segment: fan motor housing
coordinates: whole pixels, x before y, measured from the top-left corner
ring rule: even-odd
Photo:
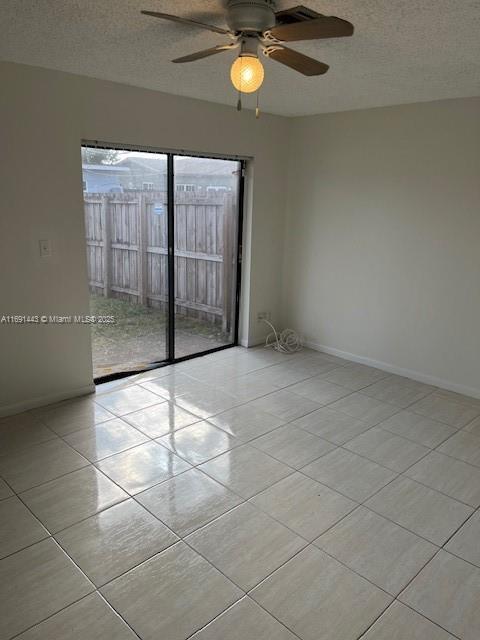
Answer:
[[[230,29],[236,32],[262,32],[272,28],[275,24],[275,5],[273,0],[229,0],[227,7],[227,23]]]

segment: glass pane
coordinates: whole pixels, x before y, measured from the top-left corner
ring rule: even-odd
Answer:
[[[235,161],[183,156],[174,156],[175,190],[174,194],[175,242],[175,354],[177,358],[198,353],[234,342],[236,307],[238,232],[238,192],[240,180],[241,164]]]
[[[92,339],[94,378],[123,371],[143,369],[153,362],[166,360],[168,306],[167,249],[167,156],[162,154],[82,147],[83,185],[88,272],[92,315],[103,317],[113,316],[114,324],[92,324]]]

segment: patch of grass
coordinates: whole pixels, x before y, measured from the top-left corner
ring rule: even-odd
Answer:
[[[132,303],[118,298],[109,298],[92,294],[90,300],[91,315],[100,316],[112,316],[116,319],[114,324],[92,324],[92,335],[95,342],[104,340],[117,341],[146,337],[166,331],[167,316],[166,312],[160,309]],[[217,340],[225,340],[226,338],[220,326],[212,323],[203,322],[197,319],[177,315],[175,320],[176,330],[188,333],[192,335],[199,335]]]

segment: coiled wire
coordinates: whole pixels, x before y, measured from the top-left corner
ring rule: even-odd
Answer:
[[[293,330],[288,328],[278,333],[272,323],[265,319],[262,320],[273,330],[266,337],[265,347],[270,347],[279,352],[286,353],[292,353],[300,351],[303,347],[303,346],[300,336]]]

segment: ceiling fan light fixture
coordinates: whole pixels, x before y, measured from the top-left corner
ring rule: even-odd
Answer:
[[[302,6],[276,11],[276,0],[224,0],[228,29],[189,18],[147,10],[143,10],[142,14],[168,21],[217,33],[229,37],[230,42],[213,47],[174,59],[173,63],[189,63],[240,47],[240,54],[231,66],[230,75],[232,83],[238,93],[238,108],[241,109],[241,93],[255,93],[262,85],[264,78],[264,68],[258,57],[259,47],[267,57],[306,76],[318,76],[326,73],[330,69],[328,65],[292,49],[285,47],[283,43],[307,40],[319,40],[351,36],[355,28],[350,22],[334,16],[327,16]]]
[[[230,76],[232,83],[236,90],[242,93],[252,93],[258,90],[262,84],[264,79],[264,68],[258,57],[251,54],[244,54],[236,58],[231,67]]]

